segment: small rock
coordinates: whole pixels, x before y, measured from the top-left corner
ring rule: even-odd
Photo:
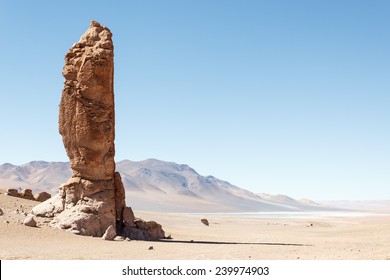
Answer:
[[[107,240],[114,240],[114,239],[116,235],[116,231],[112,225],[110,225],[107,229],[103,236],[102,235],[102,239]]]
[[[201,221],[204,225],[209,226],[209,223],[207,219],[203,218],[202,220],[201,218]]]
[[[34,198],[36,201],[43,202],[51,198],[51,195],[49,193],[45,192],[40,192],[42,193],[36,194],[35,193]]]
[[[37,224],[33,216],[27,216],[27,217],[23,222],[24,225],[27,226],[32,227],[36,227]]]
[[[155,247],[151,246],[147,249],[150,250],[154,250],[154,248]]]
[[[128,237],[126,237],[125,241],[130,241],[132,240]]]
[[[4,215],[3,214],[3,211],[0,207],[0,216]]]
[[[20,194],[21,197],[26,199],[33,200],[34,200],[34,197],[31,189],[25,189],[21,191]]]
[[[114,241],[123,241],[126,239],[122,236],[115,236],[114,239]]]
[[[5,195],[17,197],[19,196],[18,190],[16,189],[8,189],[5,191]]]

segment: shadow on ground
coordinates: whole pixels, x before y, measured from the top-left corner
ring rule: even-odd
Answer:
[[[164,239],[160,239],[162,240],[157,240],[152,242],[161,242],[172,243],[193,244],[199,244],[220,245],[254,245],[275,246],[314,246],[312,245],[307,244],[291,243],[283,243],[263,242],[252,242],[254,243],[246,242],[235,242],[215,241],[206,241],[186,240],[180,240]]]

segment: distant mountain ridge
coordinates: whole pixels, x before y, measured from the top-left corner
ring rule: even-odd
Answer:
[[[264,211],[292,211],[325,210],[331,209],[308,200],[299,201],[283,195],[272,196],[265,194],[256,194],[211,176],[203,176],[199,174],[192,168],[185,164],[180,164],[152,159],[136,162],[137,161],[124,160],[117,163],[117,170],[121,173],[126,192],[126,203],[137,210],[143,210],[173,212],[221,212]],[[54,162],[35,161],[19,166],[7,163],[0,166],[0,188],[30,188],[34,191],[46,191],[57,194],[59,186],[70,178],[71,170],[68,162]]]
[[[41,191],[46,191],[52,193],[56,193],[60,184],[66,182],[71,175],[70,165],[69,162],[55,162],[34,161],[21,165],[14,165],[7,163],[0,165],[0,188],[30,188],[34,190],[34,192]]]

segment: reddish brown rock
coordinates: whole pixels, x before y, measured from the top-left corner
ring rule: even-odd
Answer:
[[[17,189],[8,189],[5,191],[5,195],[17,197],[21,196],[20,195]]]
[[[49,193],[45,192],[42,192],[34,195],[34,200],[41,202],[43,202],[51,198],[51,195]]]
[[[115,176],[114,147],[115,127],[113,82],[114,64],[114,51],[111,31],[93,20],[89,28],[77,43],[73,45],[65,57],[65,65],[63,69],[63,75],[65,79],[59,111],[59,129],[70,163],[73,175],[68,181],[60,187],[59,195],[35,207],[31,213],[39,216],[54,217],[50,225],[68,230],[78,234],[93,236],[102,236],[108,227],[116,228],[117,220],[121,219],[120,213],[125,206],[125,198],[123,185],[119,174]]]
[[[39,201],[42,202],[46,200],[51,198],[51,196],[50,194],[46,192],[42,192],[34,195],[31,189],[26,189],[19,191],[16,189],[7,189],[5,193],[7,195],[22,198],[26,199]]]
[[[126,207],[123,212],[123,222],[125,226],[134,226],[135,217],[133,212],[131,208],[130,207]]]
[[[121,176],[119,172],[115,172],[114,178],[115,192],[115,198],[116,214],[117,220],[123,220],[123,213],[126,207],[125,200],[125,191],[124,186],[122,182]]]
[[[114,158],[115,151],[114,146],[114,140],[115,134],[113,78],[114,70],[114,50],[112,40],[112,35],[109,29],[92,20],[89,28],[78,43],[74,44],[65,57],[65,64],[63,71],[65,82],[60,105],[59,118],[59,129],[73,172],[73,176],[91,180],[109,180],[114,178],[115,167]]]
[[[20,192],[20,197],[23,198],[31,200],[34,200],[34,196],[31,189],[25,189]]]
[[[203,218],[202,217],[201,221],[204,225],[209,226],[209,221],[207,219]]]
[[[59,129],[70,163],[73,175],[66,183],[60,186],[59,194],[33,208],[32,215],[54,218],[49,225],[71,231],[77,234],[102,237],[109,228],[110,236],[120,233],[127,237],[137,236],[133,239],[155,239],[164,238],[165,234],[161,226],[155,222],[148,222],[140,221],[136,223],[131,208],[126,208],[125,201],[125,190],[119,173],[115,172],[115,165],[114,158],[115,152],[114,143],[115,131],[113,76],[114,68],[112,35],[109,29],[92,20],[89,28],[77,43],[73,45],[65,57],[65,65],[63,69],[65,80],[61,101],[59,115]]]

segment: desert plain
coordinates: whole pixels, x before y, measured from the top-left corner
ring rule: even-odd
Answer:
[[[69,260],[98,259],[124,260],[129,259],[187,260],[224,259],[254,260],[258,259],[281,260],[390,260],[390,215],[374,215],[355,217],[297,218],[249,218],[222,216],[215,214],[194,214],[135,211],[136,216],[148,220],[155,220],[162,224],[167,235],[171,235],[173,239],[160,241],[108,241],[93,237],[81,236],[48,226],[44,219],[37,219],[38,223],[37,227],[30,227],[23,225],[24,216],[39,202],[4,195],[4,190],[0,190],[0,207],[3,213],[0,217],[0,259],[14,260],[19,259]],[[200,218],[206,218],[209,222],[209,226],[203,225]]]

